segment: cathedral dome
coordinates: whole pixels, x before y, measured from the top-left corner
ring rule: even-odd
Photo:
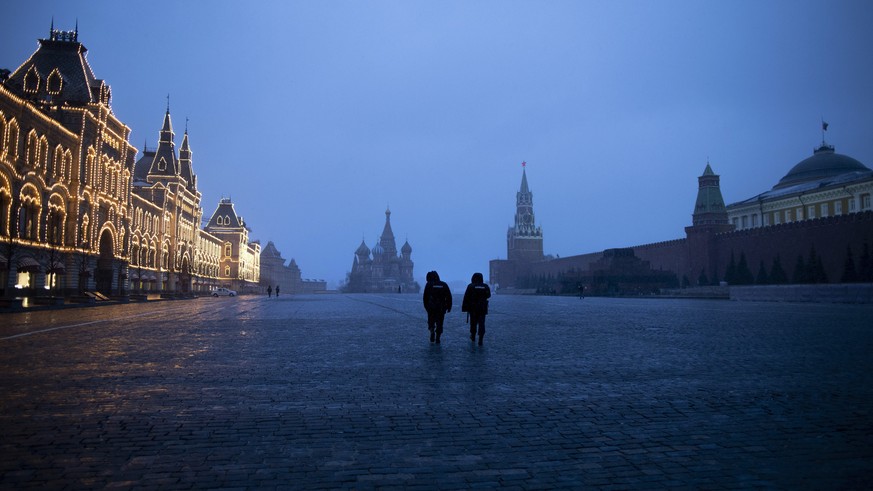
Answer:
[[[814,155],[802,161],[796,165],[775,185],[773,189],[778,189],[816,180],[835,177],[844,174],[860,171],[867,171],[871,170],[854,158],[835,153],[833,146],[824,144],[814,151]]]
[[[366,245],[363,239],[361,244],[356,251],[356,255],[361,256],[369,256],[370,252],[370,250]]]
[[[412,249],[410,245],[407,240],[401,248],[401,253],[406,254],[411,254],[412,250]]]

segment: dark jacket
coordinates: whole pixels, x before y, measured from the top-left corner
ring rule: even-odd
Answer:
[[[439,313],[450,312],[452,307],[452,296],[449,288],[447,284],[439,279],[438,274],[434,271],[427,273],[427,283],[424,289],[423,298],[424,308],[430,313]]]
[[[488,300],[491,296],[490,287],[484,283],[483,277],[481,273],[475,273],[472,278],[472,282],[468,285],[463,298],[462,305],[462,312],[468,312],[475,315],[487,315],[488,311]]]

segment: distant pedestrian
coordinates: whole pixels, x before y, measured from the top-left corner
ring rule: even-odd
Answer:
[[[424,289],[423,299],[424,307],[428,316],[428,329],[430,333],[430,342],[440,344],[440,339],[443,329],[445,314],[451,311],[452,305],[452,298],[450,290],[447,284],[440,280],[438,273],[435,271],[429,271],[426,276],[427,283]]]
[[[277,299],[279,296],[280,290],[280,286],[277,284],[275,291]]]
[[[579,298],[582,299],[584,298],[584,292],[585,286],[580,283],[578,286]]]
[[[268,285],[267,291],[268,293],[268,297],[271,297],[272,295],[272,287]]]
[[[484,283],[483,274],[477,272],[472,275],[471,282],[467,287],[462,302],[462,312],[467,312],[470,323],[470,340],[476,342],[477,329],[479,338],[478,345],[483,345],[483,340],[485,332],[485,318],[488,312],[488,300],[491,295],[490,289],[488,285]]]

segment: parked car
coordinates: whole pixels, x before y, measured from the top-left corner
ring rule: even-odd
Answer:
[[[212,295],[213,297],[224,296],[228,296],[232,297],[236,296],[237,292],[235,290],[231,290],[226,288],[218,288],[212,291]]]

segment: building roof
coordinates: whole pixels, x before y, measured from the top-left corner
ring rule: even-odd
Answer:
[[[848,173],[870,171],[870,169],[854,158],[834,152],[834,147],[823,142],[822,146],[814,150],[814,155],[797,164],[774,186],[773,190],[785,188],[808,182],[819,181],[823,179],[832,178]]]
[[[163,125],[160,134],[159,142],[149,170],[148,175],[157,178],[175,177],[180,175],[179,163],[175,151],[174,136],[169,109],[169,107],[165,114]]]
[[[236,228],[243,228],[245,225],[241,218],[236,214],[232,201],[228,198],[222,198],[220,201],[218,206],[206,226],[207,229]]]
[[[736,207],[805,193],[829,187],[844,186],[861,181],[873,180],[873,171],[854,158],[834,152],[834,147],[823,143],[819,148],[815,149],[813,156],[806,159],[797,164],[770,190],[745,200],[733,203],[728,208]]]
[[[76,105],[100,102],[102,89],[106,97],[105,101],[108,105],[108,86],[101,80],[96,78],[86,58],[87,49],[78,41],[78,31],[62,31],[51,28],[49,39],[40,39],[38,49],[9,78],[4,85],[18,95],[23,97],[50,100],[54,103],[65,103]],[[60,90],[49,93],[48,80],[56,70],[60,77]],[[25,91],[25,78],[39,75],[38,86],[35,91]]]
[[[267,245],[265,247],[261,252],[261,258],[268,258],[272,257],[277,258],[281,258],[281,254],[275,246],[272,241],[268,241]]]

